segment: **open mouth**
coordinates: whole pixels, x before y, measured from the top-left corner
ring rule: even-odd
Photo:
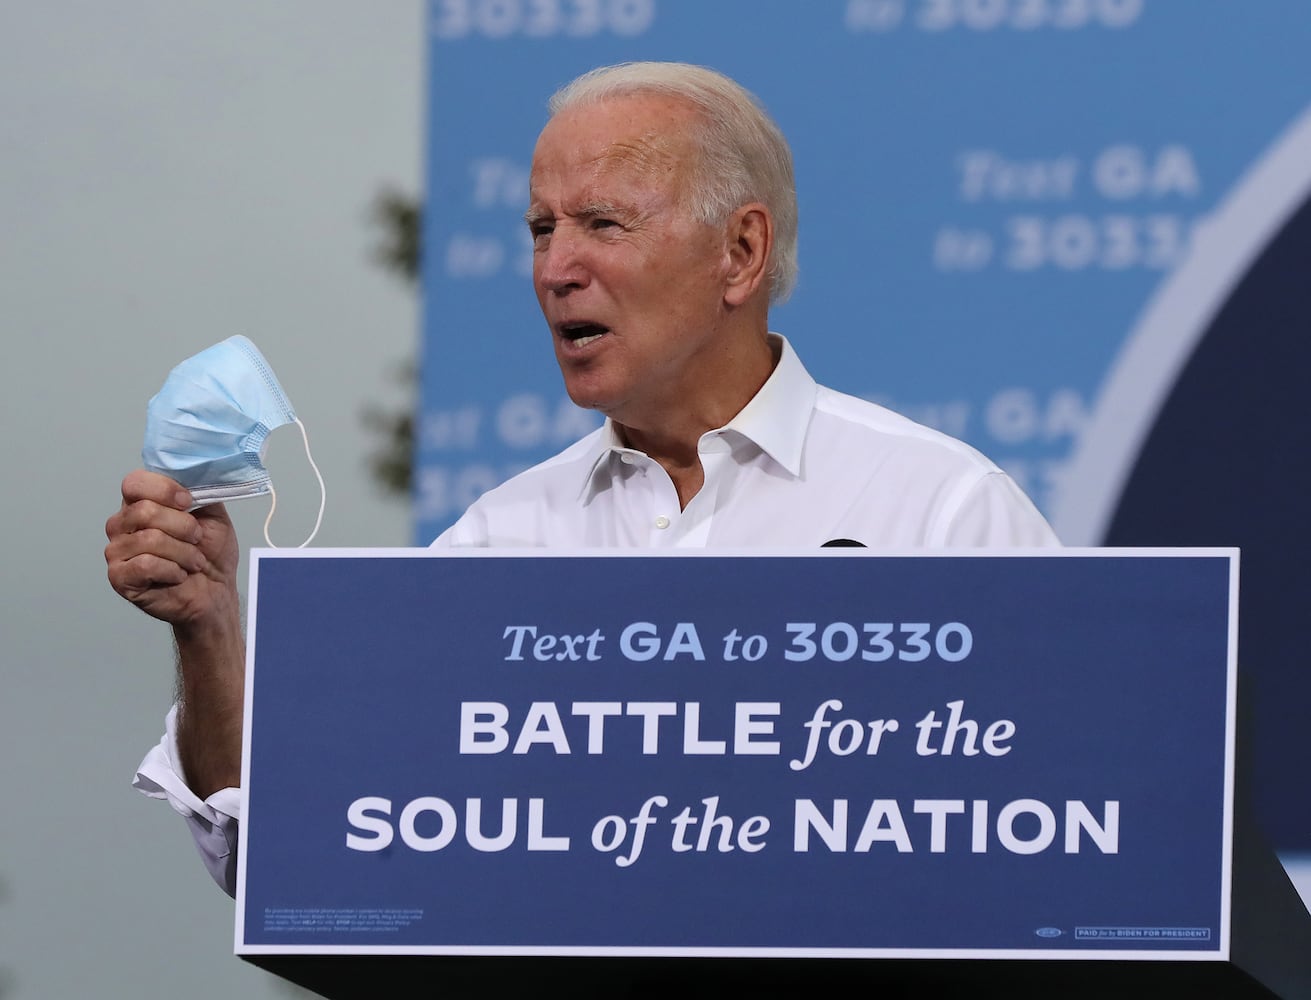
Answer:
[[[605,334],[609,332],[609,328],[600,324],[584,321],[560,324],[559,331],[560,336],[576,347],[583,347],[599,339]]]

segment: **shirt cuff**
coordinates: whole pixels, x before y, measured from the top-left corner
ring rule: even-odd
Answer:
[[[241,797],[239,788],[223,788],[202,800],[187,786],[178,756],[176,738],[177,706],[173,705],[165,720],[165,732],[159,743],[149,751],[141,763],[133,781],[133,787],[149,797],[164,800],[185,820],[204,864],[216,883],[230,895],[235,897],[237,844],[241,807]]]

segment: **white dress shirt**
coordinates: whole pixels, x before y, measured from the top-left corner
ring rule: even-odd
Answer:
[[[781,359],[762,389],[727,426],[702,434],[698,446],[705,484],[682,510],[672,481],[658,461],[623,445],[611,421],[559,454],[483,495],[432,545],[440,547],[673,548],[817,547],[840,538],[876,549],[1059,545],[1050,527],[1012,480],[971,447],[876,405],[817,385],[784,339],[773,334]],[[183,781],[174,738],[176,708],[168,715],[164,737],[142,762],[133,785],[149,796],[166,799],[186,820],[209,872],[230,894],[235,894],[239,791],[226,788],[201,801]]]
[[[760,392],[724,427],[703,433],[698,446],[705,484],[682,511],[673,482],[656,460],[623,445],[611,422],[552,458],[485,494],[433,544],[441,546],[660,548],[816,547],[840,537],[878,548],[1056,545],[1056,538],[1043,518],[1010,478],[971,447],[874,404],[817,385],[785,340],[776,336],[781,359]]]

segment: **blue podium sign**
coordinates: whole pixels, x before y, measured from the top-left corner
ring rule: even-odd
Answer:
[[[239,954],[428,954],[1228,959],[1232,831],[1237,565],[1236,550],[1076,550],[893,554],[838,549],[804,554],[560,554],[410,550],[257,551],[253,554],[237,938]]]

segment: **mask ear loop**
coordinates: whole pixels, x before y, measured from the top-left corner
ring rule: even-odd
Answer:
[[[306,428],[298,418],[294,418],[294,422],[301,430],[305,447],[307,459],[319,483],[321,495],[320,504],[315,524],[308,538],[296,547],[303,548],[310,544],[319,531],[323,517],[326,501],[326,488],[321,474],[312,457],[310,450]],[[264,538],[269,547],[278,548],[271,540],[269,534],[269,528],[276,509],[276,493],[270,482],[271,505],[263,528]]]

